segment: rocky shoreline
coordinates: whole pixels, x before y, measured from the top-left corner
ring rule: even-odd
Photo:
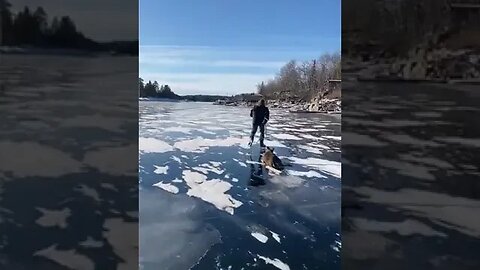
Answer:
[[[444,83],[473,82],[480,83],[480,48],[472,46],[463,46],[463,48],[448,48],[446,41],[442,40],[439,35],[429,34],[426,41],[409,50],[407,55],[403,57],[387,57],[386,53],[379,50],[379,52],[367,52],[355,51],[343,56],[342,69],[342,74],[350,74],[356,76],[343,79],[399,81],[424,81]]]
[[[287,110],[291,112],[302,113],[341,113],[341,99],[315,98],[309,102],[294,100],[284,101],[286,100],[268,100],[268,106],[271,108],[282,109]],[[216,105],[233,106],[252,107],[255,103],[243,101],[239,102],[217,102],[213,103]]]

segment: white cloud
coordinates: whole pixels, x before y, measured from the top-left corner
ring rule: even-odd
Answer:
[[[165,65],[184,66],[193,65],[198,66],[221,67],[243,67],[266,68],[271,68],[278,69],[287,62],[281,61],[260,61],[238,60],[216,60],[212,61],[204,60],[190,60],[179,58],[172,57],[171,55],[167,56],[162,56],[146,54],[141,56],[140,57],[140,65],[144,64],[159,65]]]
[[[225,47],[193,46],[141,45],[140,50],[140,76],[146,80],[156,80],[161,84],[168,84],[177,94],[222,94],[226,95],[256,91],[256,85],[261,82],[273,78],[283,65],[293,58],[300,61],[313,59],[321,55],[321,51],[315,50],[301,50],[297,48],[263,47]]]

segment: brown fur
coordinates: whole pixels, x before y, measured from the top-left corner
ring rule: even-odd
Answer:
[[[284,167],[281,161],[274,153],[274,149],[269,147],[268,147],[263,155],[261,160],[263,165],[272,167],[273,168],[279,170],[283,170]]]

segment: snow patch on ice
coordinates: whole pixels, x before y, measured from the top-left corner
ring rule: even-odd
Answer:
[[[164,190],[171,193],[176,194],[179,192],[179,189],[175,186],[169,183],[163,183],[163,181],[162,181],[152,185],[155,186]]]
[[[167,172],[169,168],[169,166],[168,165],[161,167],[163,166],[158,166],[154,165],[154,166],[156,169],[155,168],[154,173],[159,174],[167,174]]]
[[[266,264],[270,264],[274,266],[279,269],[284,270],[290,270],[290,268],[289,266],[278,259],[277,258],[271,259],[270,258],[259,255],[257,255],[258,257],[259,258],[265,261]]]
[[[232,215],[234,214],[234,208],[240,207],[243,203],[235,199],[231,195],[224,193],[231,189],[232,185],[228,182],[216,179],[207,180],[207,176],[199,173],[188,170],[184,170],[183,173],[183,178],[185,182],[186,182],[190,189],[188,190],[187,195],[194,197],[199,198],[206,202],[213,204],[217,209],[224,211]]]
[[[341,140],[341,136],[321,136],[324,138],[336,140]]]
[[[302,149],[310,153],[321,155],[322,153],[322,151],[321,151],[317,148],[305,145],[299,145],[298,148]]]
[[[263,243],[266,243],[268,241],[268,237],[260,233],[256,232],[252,232],[251,235],[259,241]]]
[[[289,157],[290,160],[294,163],[317,169],[323,172],[338,178],[341,178],[341,163],[336,161],[332,161],[323,159],[309,157],[305,159],[303,159],[295,157]]]
[[[291,170],[287,170],[287,173],[290,175],[302,177],[315,178],[327,178],[327,177],[323,175],[316,171],[311,170],[306,172],[303,172]]]
[[[279,243],[281,243],[280,237],[279,234],[276,233],[270,230],[270,234],[271,233],[273,238]]]
[[[283,133],[279,134],[272,134],[271,136],[278,139],[289,140],[301,140],[303,139],[299,137],[291,134],[286,134]]]
[[[203,153],[211,147],[227,147],[236,145],[240,145],[240,147],[247,148],[248,138],[229,137],[222,139],[207,139],[199,138],[188,140],[176,142],[173,147],[185,152],[199,153]]]
[[[174,151],[173,147],[167,143],[161,140],[153,138],[148,138],[140,137],[139,140],[139,150],[140,152],[149,153],[163,153],[167,152]]]

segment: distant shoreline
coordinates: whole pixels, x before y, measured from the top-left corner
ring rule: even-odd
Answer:
[[[185,99],[180,99],[162,98],[140,98],[137,100],[142,101],[158,101],[175,102],[197,102],[210,103],[212,102],[206,101],[196,101]]]

